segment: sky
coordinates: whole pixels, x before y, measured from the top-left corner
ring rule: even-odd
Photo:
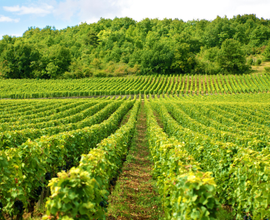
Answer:
[[[83,22],[92,23],[96,22],[101,18],[129,17],[137,21],[143,20],[145,18],[156,18],[160,19],[169,18],[177,18],[185,21],[201,19],[213,20],[218,16],[231,18],[235,15],[254,14],[259,18],[270,19],[270,0],[167,0],[163,1],[159,0],[48,0],[44,1],[38,0],[0,0],[0,40],[3,35],[20,36],[30,27],[36,27],[43,28],[48,25],[60,30],[69,26],[73,26],[78,25]]]

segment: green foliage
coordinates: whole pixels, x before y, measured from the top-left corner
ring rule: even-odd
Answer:
[[[217,18],[210,23],[206,28],[206,33],[203,37],[204,44],[208,47],[216,47],[216,46],[220,47],[225,40],[230,39],[231,39],[236,32],[234,25],[232,25],[230,21],[227,17],[223,18],[217,16]]]
[[[101,61],[97,58],[93,58],[95,59],[90,63],[96,68],[94,69],[100,69],[101,65]]]
[[[254,63],[254,62],[253,58],[251,58],[247,60],[247,64],[249,65],[253,65]]]
[[[255,64],[257,66],[259,66],[262,62],[262,60],[260,59],[256,59]]]
[[[217,219],[220,220],[233,220],[235,219],[232,213],[229,211],[225,209],[223,209],[221,208],[217,214]]]
[[[131,111],[131,114],[127,123],[121,127],[113,134],[99,143],[96,149],[92,149],[88,154],[83,154],[78,167],[73,167],[70,171],[59,173],[57,178],[53,179],[49,184],[52,194],[48,201],[46,203],[47,212],[43,219],[50,219],[57,216],[59,219],[63,219],[68,216],[74,219],[88,219],[95,218],[104,219],[106,210],[105,206],[109,192],[109,181],[114,177],[115,177],[122,164],[122,159],[127,153],[127,147],[133,135],[135,129],[136,119],[140,103],[138,100]]]
[[[221,71],[225,74],[237,74],[246,72],[250,67],[246,64],[246,60],[245,55],[242,50],[241,48],[241,44],[237,41],[232,39],[228,39],[223,42],[221,46],[221,50],[219,52],[217,57],[217,61],[220,67],[221,67]]]
[[[216,74],[220,73],[221,69],[218,63],[217,62],[217,58],[220,51],[221,50],[217,47],[213,47],[208,49],[205,47],[204,46],[201,50],[200,55],[201,59],[197,61],[197,68],[199,68],[198,74],[199,73],[203,73],[213,75],[211,74]]]
[[[269,197],[269,171],[267,168],[269,165],[269,144],[265,138],[268,132],[267,123],[263,118],[261,113],[250,114],[266,107],[257,100],[258,103],[253,105],[245,105],[245,103],[235,106],[235,103],[211,102],[202,107],[205,103],[199,102],[196,104],[197,97],[191,102],[179,102],[166,98],[166,100],[154,101],[153,105],[159,114],[163,122],[164,129],[167,133],[183,143],[186,150],[200,163],[203,170],[211,170],[215,179],[217,196],[222,204],[230,205],[232,208],[233,215],[237,215],[237,219],[242,218],[245,214],[250,215],[255,219],[263,219],[269,216],[269,209],[267,201]],[[268,99],[267,104],[269,101],[269,95],[264,95],[264,98]],[[242,129],[240,133],[238,129]]]
[[[220,50],[218,47],[211,47],[213,48],[205,49],[207,48],[202,48],[201,52],[202,54],[203,59],[206,61],[215,62],[217,58],[218,54]]]
[[[173,54],[168,44],[164,43],[156,43],[154,39],[153,41],[153,45],[150,44],[146,49],[142,51],[141,61],[140,65],[141,65],[142,74],[146,75],[155,73],[164,74],[169,71],[172,64]]]
[[[211,177],[211,173],[204,173],[200,171],[199,163],[196,162],[192,156],[191,157],[184,148],[184,143],[179,142],[174,138],[170,138],[162,131],[154,117],[153,112],[148,102],[146,102],[147,117],[148,140],[151,153],[154,163],[154,175],[157,180],[159,191],[163,198],[163,203],[166,219],[215,219],[217,210],[219,204],[215,198],[215,183],[213,177]]]
[[[48,129],[56,130],[55,134],[51,131],[39,138],[28,135],[33,141],[29,139],[19,146],[5,150],[0,150],[0,158],[3,158],[0,169],[5,171],[0,174],[1,182],[1,187],[0,191],[1,201],[4,206],[4,211],[11,214],[15,212],[13,205],[16,200],[21,200],[26,206],[33,195],[35,189],[45,183],[35,180],[44,178],[46,172],[50,172],[54,176],[58,171],[58,167],[64,166],[68,160],[72,160],[78,163],[78,157],[95,147],[100,141],[113,133],[118,127],[121,120],[132,106],[135,101],[115,101],[97,113],[89,117],[86,111],[86,115],[80,114],[86,119],[74,124],[72,123],[63,125],[62,130],[54,126]],[[42,136],[43,130],[39,128],[39,132]],[[13,160],[6,161],[9,156]],[[99,108],[103,105],[101,101]],[[16,143],[17,142],[14,137],[12,138]],[[4,169],[2,165],[6,166]],[[21,137],[19,134],[18,139]]]
[[[268,206],[269,196],[269,181],[270,173],[268,168],[269,166],[269,150],[267,147],[260,152],[246,148],[240,148],[230,168],[230,175],[231,177],[228,184],[231,188],[236,190],[232,191],[232,195],[233,205],[237,206],[235,212],[238,213],[237,217],[240,217],[244,209],[247,213],[251,212],[255,219],[259,219],[266,218],[270,215],[270,211]]]
[[[98,37],[96,33],[90,30],[86,35],[86,38],[85,36],[84,41],[85,45],[92,45],[93,47],[97,47],[99,43],[99,41]]]
[[[238,75],[234,74],[226,75],[212,75],[218,73],[220,68],[216,62],[209,62],[202,60],[196,60],[198,64],[192,75],[188,74],[167,76],[163,75],[137,76],[130,76],[130,74],[136,73],[140,73],[140,66],[135,64],[133,68],[129,68],[124,64],[118,64],[110,62],[105,70],[100,70],[94,73],[97,77],[93,78],[81,79],[73,79],[76,77],[84,77],[87,70],[91,71],[91,68],[85,68],[83,73],[77,71],[65,72],[63,76],[67,79],[44,80],[46,79],[4,79],[0,80],[0,98],[6,98],[19,99],[26,98],[72,97],[87,96],[112,95],[130,95],[143,93],[152,94],[161,94],[165,93],[170,94],[220,94],[244,93],[249,92],[253,93],[269,91],[270,85],[270,79],[268,74],[252,74]],[[207,73],[203,75],[196,74],[197,69]],[[112,78],[117,75],[126,77],[122,77]]]
[[[250,38],[250,44],[254,47],[262,46],[263,44],[264,43],[268,41],[270,36],[270,31],[268,27],[263,25],[259,25],[261,26],[257,26],[251,33]]]
[[[262,55],[264,56],[264,61],[270,61],[270,42],[269,40],[268,44],[265,49]]]
[[[270,73],[270,67],[264,67],[265,71],[268,73]]]
[[[185,43],[181,44],[179,44],[174,47],[174,57],[172,61],[171,68],[174,71],[172,72],[185,73],[191,73],[194,68],[195,68],[196,64],[195,54],[191,52],[191,49],[189,44]]]
[[[270,99],[269,90],[270,74],[250,75],[222,75],[148,76],[132,77],[131,86],[141,93],[153,92],[160,95],[158,99],[153,99],[151,95],[144,99],[147,116],[147,134],[153,165],[153,175],[159,189],[167,219],[242,219],[245,214],[253,219],[266,219],[270,217],[269,202],[270,189],[269,150]],[[141,100],[120,100],[93,99],[1,100],[0,105],[0,184],[1,210],[6,215],[15,215],[19,212],[14,207],[14,201],[22,201],[25,208],[29,205],[30,200],[36,199],[35,189],[48,185],[43,176],[48,172],[57,177],[52,179],[49,185],[52,193],[46,204],[47,212],[43,219],[79,219],[104,218],[111,179],[116,177],[122,165],[123,159],[128,153],[128,147],[133,135],[138,111]],[[103,88],[111,84],[116,93],[121,83],[127,84],[129,80],[125,77],[116,79],[106,78],[86,80],[79,80],[82,86],[101,83]],[[199,83],[198,88],[204,87],[210,95],[194,95],[191,89]],[[70,80],[37,80],[44,88],[43,82],[55,82],[62,85]],[[131,108],[131,113],[127,123],[119,127],[120,122]],[[31,89],[37,84],[31,84],[31,80],[19,80],[22,85],[29,84]],[[8,87],[17,80],[4,80]],[[219,204],[223,204],[229,212],[222,211]],[[192,95],[181,95],[185,92],[191,90]],[[101,93],[101,89],[96,89],[95,93]],[[58,172],[64,167],[68,171]],[[228,94],[217,95],[220,91]],[[242,92],[247,92],[247,94],[234,94]],[[73,159],[72,165],[67,165]],[[67,84],[69,89],[72,84]]]
[[[238,59],[235,63],[227,59],[222,64],[219,57],[225,56],[224,45],[233,40],[237,41],[239,49],[242,48],[243,52],[242,56],[247,56],[251,54],[260,54],[270,38],[269,20],[259,19],[254,15],[238,15],[231,19],[218,17],[212,21],[196,20],[186,22],[176,19],[166,19],[160,20],[147,18],[141,21],[137,22],[130,18],[101,19],[96,23],[89,24],[85,23],[72,27],[68,27],[62,30],[57,30],[53,27],[48,26],[42,29],[30,27],[20,38],[4,36],[0,43],[0,72],[3,78],[81,78],[94,76],[105,71],[106,75],[113,76],[124,75],[122,68],[113,73],[108,67],[110,62],[114,62],[116,66],[124,65],[125,73],[149,75],[150,74],[173,74],[177,73],[212,74],[217,74],[225,72],[232,72],[243,73],[248,70],[239,58],[239,51],[233,49],[231,53]],[[130,68],[132,69],[136,64],[139,71],[126,71]],[[265,59],[268,59],[268,50],[266,46],[265,51]],[[19,55],[15,54],[14,50],[19,51]],[[217,69],[217,62],[221,65]],[[217,52],[221,49],[221,54]]]
[[[16,43],[15,45],[11,44],[10,43],[1,55],[2,59],[1,65],[0,65],[2,76],[6,78],[33,78],[32,72],[36,66],[39,60],[40,55],[38,49],[34,48],[29,44],[21,43]]]

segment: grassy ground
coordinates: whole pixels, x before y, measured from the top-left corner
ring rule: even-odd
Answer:
[[[218,213],[217,218],[217,220],[234,220],[235,218],[230,211],[229,211],[225,209],[221,208]]]
[[[265,71],[264,67],[270,67],[270,62],[263,62],[258,66],[254,66],[256,65],[252,66],[252,72],[255,73],[265,73]]]
[[[122,171],[117,181],[115,188],[109,198],[109,204],[107,216],[107,219],[139,219],[137,220],[146,219],[162,219],[163,215],[160,198],[159,198],[155,182],[152,178],[151,172],[153,164],[150,159],[150,154],[148,148],[146,136],[146,116],[144,110],[143,102],[142,107],[139,113],[135,136],[131,144],[131,147],[126,161],[123,166]]]

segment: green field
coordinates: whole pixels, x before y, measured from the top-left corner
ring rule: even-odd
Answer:
[[[149,76],[118,78],[101,78],[70,80],[0,80],[0,87],[0,166],[0,219],[57,219],[221,219],[243,219],[249,216],[253,219],[266,219],[270,217],[270,93],[270,75],[254,74],[252,75],[195,75]],[[139,180],[134,177],[137,173],[141,176],[147,176],[153,188],[142,192],[140,186],[149,187],[145,177]],[[148,150],[148,154],[136,154],[136,147],[141,151]],[[68,99],[53,99],[53,97],[77,97]],[[141,158],[146,158],[147,162],[137,162]],[[129,194],[129,190],[134,190],[133,195]],[[141,168],[136,170],[139,164]]]
[[[256,74],[236,75],[177,75],[165,76],[161,75],[143,76],[136,76],[113,78],[97,78],[61,80],[12,79],[0,80],[0,94],[1,98],[13,98],[17,99],[26,98],[41,98],[64,97],[84,97],[116,95],[152,94],[221,94],[244,93],[249,93],[268,92],[270,87],[270,74],[260,72]]]

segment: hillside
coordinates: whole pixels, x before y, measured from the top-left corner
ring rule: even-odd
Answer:
[[[142,75],[163,74],[240,74],[248,72],[253,61],[246,62],[251,55],[256,63],[258,55],[264,60],[270,60],[270,48],[269,44],[270,34],[270,21],[252,15],[236,15],[232,19],[217,17],[214,21],[200,20],[189,21],[166,19],[160,20],[147,18],[139,22],[129,18],[101,19],[96,23],[89,24],[85,23],[76,26],[58,30],[53,27],[48,26],[42,29],[37,27],[31,27],[20,37],[4,36],[0,43],[0,73],[3,78],[36,78],[40,79],[59,78],[82,78],[94,76],[122,76],[132,74]]]

